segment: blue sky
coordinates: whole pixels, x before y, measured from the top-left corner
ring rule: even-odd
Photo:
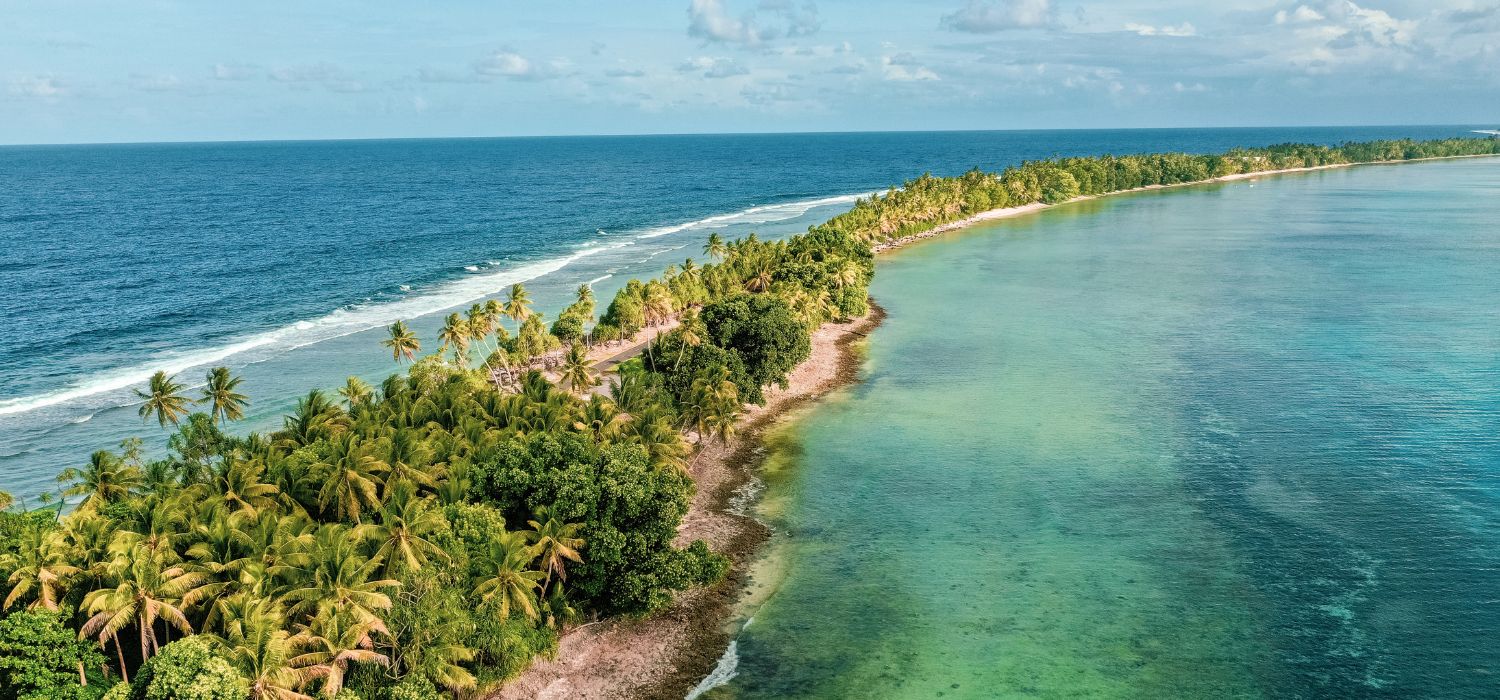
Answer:
[[[4,0],[0,25],[0,143],[777,131],[1045,128],[1500,122],[1500,0],[1351,0],[1177,2],[1022,0],[839,1],[735,0],[488,2],[277,2]]]

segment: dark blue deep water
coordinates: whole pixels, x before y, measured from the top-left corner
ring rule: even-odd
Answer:
[[[544,311],[559,308],[577,283],[593,281],[605,298],[630,275],[648,275],[697,251],[706,233],[789,235],[848,207],[854,196],[898,183],[926,171],[950,176],[976,166],[990,170],[1041,157],[1168,150],[1208,151],[1289,141],[1332,142],[1377,138],[1462,136],[1463,127],[1336,128],[760,135],[0,147],[0,313],[9,335],[0,348],[0,488],[29,497],[50,486],[53,474],[132,434],[160,435],[137,419],[129,390],[162,368],[195,385],[208,365],[224,364],[243,374],[253,405],[243,429],[265,429],[308,387],[337,385],[350,373],[377,379],[395,369],[378,344],[380,326],[404,317],[429,340],[446,310],[497,294],[512,282],[527,281]]]

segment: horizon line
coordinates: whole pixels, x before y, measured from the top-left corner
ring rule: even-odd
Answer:
[[[170,140],[0,143],[0,148],[52,147],[242,144],[314,143],[461,140],[622,138],[634,138],[702,136],[776,136],[884,134],[1039,132],[1210,130],[1348,128],[1439,127],[1468,128],[1473,133],[1489,133],[1473,128],[1486,126],[1479,123],[1373,123],[1369,124],[1297,124],[1263,125],[1127,127],[1006,128],[998,129],[893,129],[847,130],[679,132],[544,134],[340,137],[318,138],[274,138]]]

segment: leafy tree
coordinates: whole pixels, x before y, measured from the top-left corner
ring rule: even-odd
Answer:
[[[751,384],[743,387],[746,400],[756,403],[763,403],[760,387],[775,384],[786,386],[788,373],[811,354],[811,340],[807,328],[792,313],[786,303],[770,295],[741,295],[705,306],[702,315],[707,336],[713,343],[738,355],[743,363],[746,375]]]
[[[143,665],[132,684],[130,700],[243,700],[250,696],[250,688],[246,681],[226,659],[217,654],[212,640],[204,637],[193,636],[165,645],[157,656]]]
[[[97,682],[91,687],[85,669],[100,669],[104,664],[104,658],[96,645],[80,640],[74,632],[66,628],[59,613],[39,610],[18,612],[0,619],[0,700],[90,700],[104,690]]]

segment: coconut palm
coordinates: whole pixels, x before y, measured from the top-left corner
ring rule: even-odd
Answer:
[[[536,557],[534,549],[528,545],[524,534],[519,532],[506,532],[488,540],[486,548],[478,555],[478,564],[481,571],[480,580],[475,590],[485,601],[496,601],[501,618],[508,618],[513,609],[518,610],[528,618],[535,619],[539,616],[535,598],[540,588],[538,580],[544,577],[543,572],[531,569],[530,564]]]
[[[596,394],[583,404],[573,425],[574,430],[591,433],[595,440],[603,444],[611,442],[619,436],[621,429],[627,418],[611,400]]]
[[[420,351],[420,341],[414,332],[410,330],[404,321],[397,320],[388,327],[388,338],[381,343],[391,349],[394,361],[400,362],[403,357],[408,361],[412,361],[416,352]]]
[[[139,635],[142,660],[149,659],[161,646],[155,631],[155,624],[159,620],[179,629],[185,634],[192,634],[194,630],[179,605],[183,593],[205,580],[205,574],[186,570],[178,565],[163,565],[160,559],[141,546],[115,559],[109,567],[109,576],[118,582],[115,587],[94,590],[85,596],[81,607],[91,616],[80,629],[80,636],[114,640],[118,646],[117,632],[130,625],[135,626]]]
[[[139,469],[125,464],[119,457],[105,449],[93,453],[87,466],[81,469],[71,467],[61,472],[57,478],[59,482],[71,482],[70,486],[63,492],[65,496],[86,496],[85,507],[95,509],[119,501],[143,485],[143,478]]]
[[[669,288],[664,284],[655,280],[653,280],[646,285],[643,308],[648,325],[655,325],[670,319],[675,310],[675,304]]]
[[[440,354],[453,347],[455,359],[460,365],[464,365],[470,338],[470,329],[469,322],[456,313],[452,313],[446,318],[444,327],[439,331],[438,338],[441,344],[439,350]]]
[[[385,482],[386,496],[399,484],[406,484],[427,489],[437,489],[437,477],[430,468],[432,456],[432,451],[421,439],[415,429],[402,427],[380,442],[378,453],[389,469]]]
[[[510,288],[507,300],[504,305],[504,314],[517,323],[525,321],[531,314],[530,306],[532,302],[523,284],[517,283]]]
[[[716,232],[710,234],[703,249],[705,254],[716,259],[722,259],[728,254],[729,250],[722,237]]]
[[[225,635],[215,638],[221,654],[248,681],[250,688],[249,700],[312,700],[311,696],[300,691],[314,678],[327,674],[328,669],[320,667],[298,652],[313,645],[313,641],[305,634],[292,635],[284,627],[285,612],[269,600],[257,599],[242,606],[233,623],[226,626]]]
[[[380,619],[379,613],[389,610],[392,604],[390,597],[383,591],[400,587],[400,581],[374,578],[382,563],[379,558],[367,558],[360,553],[360,538],[356,532],[336,524],[327,524],[318,530],[297,571],[288,573],[289,578],[301,582],[284,594],[283,599],[293,605],[292,612],[312,616],[332,614],[347,614],[361,622]]]
[[[236,391],[243,378],[232,376],[228,367],[214,367],[208,372],[202,398],[196,403],[209,405],[211,417],[220,422],[243,419],[243,411],[248,402],[246,396]]]
[[[690,309],[684,313],[677,332],[682,343],[678,356],[674,362],[673,368],[674,372],[678,368],[687,348],[691,347],[695,348],[701,345],[706,329],[697,311]]]
[[[386,633],[384,624],[376,619],[358,621],[346,615],[326,614],[315,618],[298,636],[304,639],[308,651],[291,659],[292,666],[314,669],[324,680],[319,694],[332,699],[342,690],[348,670],[355,664],[370,663],[385,667],[390,665],[389,657],[373,650],[372,635]]]
[[[355,434],[345,433],[331,440],[328,444],[326,457],[312,465],[311,471],[322,486],[317,493],[317,502],[324,512],[340,519],[359,523],[362,512],[378,509],[380,502],[379,494],[383,483],[382,475],[389,472],[389,466],[372,454]]]
[[[174,426],[189,412],[190,399],[182,395],[183,385],[176,383],[163,371],[157,371],[150,379],[147,391],[135,390],[136,395],[144,401],[138,412],[143,420],[148,419],[154,414],[162,428],[170,421]]]
[[[22,531],[16,541],[17,551],[0,554],[0,570],[11,571],[7,579],[10,589],[0,608],[8,609],[19,602],[29,599],[28,607],[56,611],[60,608],[58,602],[69,580],[81,571],[70,563],[70,553],[58,533],[33,524]]]
[[[744,284],[747,291],[758,293],[769,291],[773,282],[774,266],[770,261],[763,261],[752,269],[751,274]]]
[[[365,525],[359,529],[359,535],[376,546],[376,558],[384,561],[387,575],[394,573],[404,566],[406,570],[417,571],[431,559],[448,559],[448,555],[432,538],[446,528],[446,521],[441,512],[432,506],[429,498],[417,498],[409,484],[402,483],[382,510],[379,524]]]
[[[358,377],[349,375],[344,386],[337,391],[345,400],[348,410],[352,413],[357,406],[367,403],[373,396],[373,388],[367,383]]]
[[[568,385],[570,389],[582,396],[588,393],[589,389],[597,385],[598,381],[594,371],[594,362],[588,358],[587,352],[582,345],[575,343],[570,349],[565,358],[560,379]]]
[[[313,389],[303,398],[299,399],[295,409],[292,414],[283,417],[283,429],[276,434],[280,445],[292,450],[329,438],[342,431],[347,425],[347,417],[336,404],[321,390]]]
[[[275,498],[280,491],[278,487],[263,480],[265,469],[259,458],[251,459],[232,459],[214,475],[207,485],[213,501],[222,505],[229,513],[243,513],[253,518],[259,511],[275,507]]]
[[[631,441],[644,447],[654,465],[679,469],[683,467],[683,460],[687,449],[680,434],[676,431],[666,410],[657,405],[648,403],[645,407],[634,414],[632,420],[626,425],[625,433]]]
[[[536,509],[535,518],[527,521],[532,530],[524,532],[529,538],[546,574],[540,590],[544,596],[552,577],[555,572],[561,582],[566,580],[566,561],[582,563],[583,559],[578,550],[584,545],[584,541],[577,536],[582,525],[574,523],[566,523],[555,516],[553,510],[547,506],[542,506]]]

